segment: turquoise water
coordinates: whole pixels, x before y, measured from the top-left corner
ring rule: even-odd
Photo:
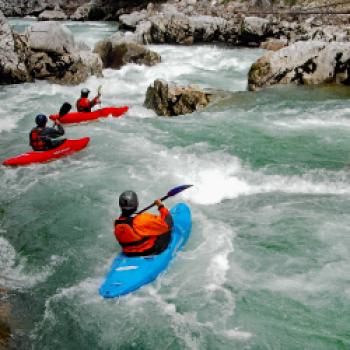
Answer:
[[[73,102],[84,85],[94,92],[99,84],[103,85],[103,105],[131,105],[126,117],[67,127],[65,132],[70,139],[88,135],[93,139],[87,149],[70,157],[50,163],[14,169],[0,167],[0,286],[8,290],[1,302],[11,305],[10,323],[15,334],[13,344],[16,349],[319,349],[350,349],[350,289],[349,285],[350,251],[350,196],[349,89],[342,87],[305,88],[281,87],[258,92],[246,92],[246,76],[250,64],[264,52],[254,49],[227,49],[215,46],[153,46],[149,47],[162,55],[162,63],[154,67],[127,65],[118,71],[106,70],[103,78],[91,77],[86,83],[76,87],[68,87],[42,82],[0,88],[1,99],[6,102],[0,106],[0,160],[28,150],[27,136],[37,112],[54,113],[64,101]],[[118,300],[101,300],[97,290],[119,249],[112,234],[112,220],[118,215],[117,198],[122,190],[133,189],[138,192],[142,208],[174,186],[191,182],[194,187],[166,203],[170,206],[182,200],[191,206],[193,217],[193,231],[187,246],[161,278],[133,294]],[[200,112],[177,118],[161,118],[143,107],[146,89],[157,77],[183,84],[193,83],[230,92],[228,96]],[[86,23],[73,29],[78,37],[83,33],[91,44],[116,29],[111,23]]]

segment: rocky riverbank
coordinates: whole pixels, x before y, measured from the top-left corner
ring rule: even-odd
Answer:
[[[63,0],[58,3],[49,0],[43,1],[19,3],[14,1],[11,6],[5,6],[5,2],[0,0],[0,6],[7,15],[19,15],[34,14],[39,16],[38,20],[62,20],[70,18],[75,20],[96,19],[117,19],[122,31],[98,43],[94,51],[96,55],[82,48],[81,44],[72,43],[72,35],[70,39],[69,50],[63,53],[58,50],[44,47],[55,40],[53,32],[49,33],[50,24],[35,25],[23,35],[16,34],[6,25],[4,16],[0,17],[0,23],[3,28],[2,33],[0,70],[2,70],[1,84],[29,81],[36,79],[48,79],[63,83],[73,84],[82,82],[91,74],[101,74],[103,68],[98,56],[102,58],[103,67],[120,68],[121,65],[131,62],[152,65],[160,61],[160,57],[139,45],[154,43],[164,43],[186,45],[206,43],[223,43],[229,46],[260,47],[270,50],[276,51],[299,42],[316,42],[323,43],[340,42],[345,43],[350,42],[349,15],[343,14],[329,16],[321,13],[310,12],[307,7],[291,8],[287,12],[285,6],[277,8],[267,0],[263,2],[255,1],[239,2],[235,1],[181,0],[170,0],[166,2],[153,2],[137,0],[127,2],[100,0],[92,2]],[[254,89],[288,80],[289,74],[280,74],[280,70],[289,70],[295,56],[292,49],[283,51],[283,55],[288,55],[288,67],[281,68],[283,59],[279,64],[279,70],[276,74],[269,71],[271,78],[264,76],[263,72],[267,71],[265,61],[276,56],[271,55],[267,58],[263,58],[252,67],[249,77],[249,88]],[[46,26],[47,33],[44,46],[34,47],[30,37],[42,30]],[[300,78],[300,72],[290,79],[301,83],[324,80]],[[36,40],[42,40],[42,35],[36,34]],[[305,57],[303,65],[312,57]],[[333,59],[332,66],[338,65]],[[60,28],[58,32],[63,33],[64,29]],[[258,15],[249,15],[255,11]],[[299,60],[294,66],[299,67]],[[305,54],[312,51],[306,49]],[[340,81],[335,78],[331,81]]]
[[[39,22],[29,27],[24,34],[19,34],[11,30],[11,29],[2,13],[0,11],[0,84],[4,84],[28,82],[38,79],[45,79],[64,84],[78,84],[86,80],[89,75],[102,75],[102,62],[99,55],[91,52],[90,49],[83,44],[75,41],[73,35],[68,29],[57,22]]]

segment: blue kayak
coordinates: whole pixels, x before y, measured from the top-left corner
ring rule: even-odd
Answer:
[[[191,215],[189,207],[186,204],[180,203],[173,207],[170,211],[172,215],[174,224],[171,240],[167,249],[160,254],[144,257],[128,257],[121,252],[114,260],[111,269],[99,290],[101,296],[105,298],[112,298],[121,296],[132,292],[156,279],[161,272],[165,270],[178,251],[182,249],[189,237],[191,230]]]

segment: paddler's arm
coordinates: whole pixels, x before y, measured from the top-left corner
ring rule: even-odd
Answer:
[[[53,138],[57,138],[64,135],[65,132],[58,119],[57,119],[53,122],[55,122],[55,126],[58,128],[53,127],[49,127],[44,129],[42,135],[48,137]]]
[[[90,102],[91,107],[95,107],[94,106],[101,103],[100,96],[102,95],[98,94],[99,95],[95,96],[95,98],[91,101]]]
[[[158,199],[154,201],[155,205],[157,206],[160,213],[160,215],[161,219],[169,226],[170,229],[173,225],[173,222],[172,217],[169,210],[167,209],[161,201],[162,200]]]
[[[169,211],[164,205],[161,201],[162,200],[158,199],[154,201],[154,203],[158,208],[159,213],[160,211],[160,215],[163,220],[165,219],[168,214],[169,216]]]

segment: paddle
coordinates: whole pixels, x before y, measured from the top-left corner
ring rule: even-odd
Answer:
[[[66,102],[64,102],[59,111],[59,117],[57,118],[58,120],[65,115],[71,110],[72,106],[70,103]]]
[[[164,197],[160,198],[161,201],[163,201],[170,197],[174,196],[183,191],[193,186],[194,185],[181,185],[176,187],[175,187],[170,190],[169,191]],[[137,212],[136,215],[140,214],[153,207],[154,205],[155,207],[155,203],[152,204]]]
[[[102,85],[99,85],[97,91],[97,95],[99,99],[101,96]],[[100,99],[99,106],[101,110],[101,101]]]

